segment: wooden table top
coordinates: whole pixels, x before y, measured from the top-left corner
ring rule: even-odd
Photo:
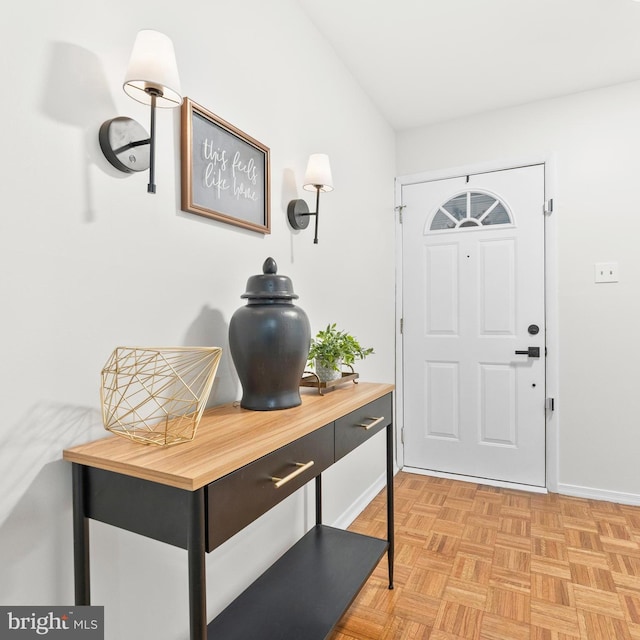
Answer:
[[[351,383],[321,396],[316,389],[301,389],[302,405],[290,409],[271,411],[250,411],[232,403],[211,408],[203,414],[194,439],[189,442],[167,447],[137,443],[124,437],[114,435],[64,450],[63,458],[68,461],[124,474],[192,491],[196,490],[276,450],[394,390],[393,384],[360,382],[356,384]]]

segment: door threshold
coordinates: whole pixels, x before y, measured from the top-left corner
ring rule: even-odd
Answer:
[[[538,486],[477,477],[462,475],[404,466],[401,470],[404,472],[461,481],[509,489],[524,491],[541,494],[548,494],[547,488]]]

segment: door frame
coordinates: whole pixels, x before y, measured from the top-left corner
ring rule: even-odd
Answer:
[[[395,350],[396,356],[396,441],[397,465],[401,470],[404,466],[403,432],[404,428],[403,337],[401,330],[401,320],[403,312],[403,260],[402,231],[399,206],[402,200],[402,188],[407,185],[541,164],[544,164],[544,201],[554,200],[552,213],[540,214],[545,216],[544,233],[545,311],[547,357],[545,358],[546,398],[554,398],[554,409],[545,411],[546,447],[546,489],[557,493],[559,482],[559,393],[558,273],[557,262],[557,225],[558,207],[556,199],[555,159],[554,154],[538,155],[534,155],[490,161],[400,176],[395,178],[396,304],[395,314],[396,338]],[[493,484],[499,486],[512,486],[507,483],[496,481],[482,481],[486,484]],[[432,474],[455,477],[449,474]],[[459,479],[470,479],[459,475]]]

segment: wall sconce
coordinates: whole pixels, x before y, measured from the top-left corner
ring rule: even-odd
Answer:
[[[295,199],[290,201],[287,210],[287,214],[289,222],[292,228],[298,230],[307,228],[310,216],[315,216],[315,231],[314,244],[318,244],[318,229],[319,207],[320,192],[328,192],[333,190],[331,170],[328,155],[324,154],[312,154],[309,158],[304,180],[303,189],[310,191],[316,191],[316,212],[309,212],[307,203],[302,199]]]
[[[117,117],[103,123],[99,132],[99,144],[106,158],[115,168],[123,172],[130,173],[149,170],[148,193],[156,193],[155,176],[155,115],[156,107],[169,108],[180,106],[183,101],[174,50],[172,42],[165,34],[151,30],[142,30],[137,35],[129,62],[123,86],[124,91],[135,100],[151,106],[150,135],[146,131],[137,121],[124,117]]]

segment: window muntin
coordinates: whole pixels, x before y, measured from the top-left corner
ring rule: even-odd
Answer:
[[[440,231],[444,230],[478,228],[486,226],[504,225],[512,223],[512,218],[505,204],[492,194],[474,191],[468,191],[455,196],[439,207],[432,219],[429,231]]]

